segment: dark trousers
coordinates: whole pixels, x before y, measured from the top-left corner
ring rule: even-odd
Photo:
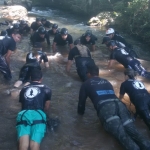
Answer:
[[[0,70],[2,74],[3,74],[5,79],[8,80],[12,79],[12,77],[10,69],[6,62],[5,58],[4,57],[0,55]]]
[[[142,135],[136,128],[133,122],[132,121],[130,122],[129,120],[132,120],[130,116],[130,114],[126,107],[122,102],[118,100],[118,101],[107,102],[100,107],[98,107],[98,115],[106,131],[112,134],[115,138],[119,140],[119,142],[123,145],[126,150],[149,150],[150,148],[150,141],[143,136]],[[118,118],[114,119],[108,121],[109,118],[113,116],[118,116]]]
[[[41,69],[41,68],[39,64],[40,63],[35,62],[37,63],[34,63],[26,64],[21,68],[19,76],[19,80],[23,82],[29,82],[30,80],[32,70],[33,72],[35,68],[36,69],[42,70]]]
[[[95,63],[93,59],[89,58],[79,58],[74,61],[76,61],[77,71],[78,74],[80,78],[83,82],[87,80],[88,79],[87,74],[87,72],[88,66],[93,65],[91,66],[95,65]]]

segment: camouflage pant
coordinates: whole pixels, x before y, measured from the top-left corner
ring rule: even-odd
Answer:
[[[139,133],[134,124],[131,120],[130,114],[125,105],[120,101],[116,99],[116,101],[112,101],[99,105],[98,110],[98,115],[102,123],[105,130],[112,134],[115,138],[117,138],[122,145],[123,145],[126,150],[150,150],[150,141]],[[112,118],[114,119],[111,119]]]

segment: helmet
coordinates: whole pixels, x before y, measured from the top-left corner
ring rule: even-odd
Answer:
[[[41,21],[41,18],[36,18],[36,22],[37,22]]]
[[[19,24],[17,23],[16,22],[13,26],[14,29],[19,29]]]
[[[37,60],[33,53],[31,52],[27,54],[26,59],[26,63],[32,63],[37,61]]]
[[[41,34],[45,34],[46,33],[46,29],[42,26],[41,25],[38,29],[38,33]]]
[[[115,32],[113,28],[110,28],[106,31],[106,35],[113,34]]]
[[[116,44],[114,40],[110,40],[107,45],[108,47],[112,46],[116,46]]]
[[[22,20],[21,19],[20,24],[25,25],[26,23],[26,21],[24,20]]]
[[[92,31],[91,30],[87,30],[85,33],[85,37],[89,36],[90,38],[92,35]]]
[[[52,28],[57,29],[58,27],[58,25],[56,24],[54,24],[53,23]]]
[[[0,36],[7,36],[7,31],[3,30],[2,29]]]
[[[47,19],[43,17],[41,20],[42,21],[46,21]]]
[[[124,71],[124,74],[130,76],[128,77],[133,79],[137,74],[137,72],[132,69],[128,68]]]
[[[60,33],[62,34],[60,35],[68,35],[68,30],[66,28],[62,28]]]
[[[106,35],[103,39],[102,44],[103,44],[110,41],[111,39],[107,36]]]
[[[78,39],[74,41],[74,45],[81,44],[81,43],[80,39]]]

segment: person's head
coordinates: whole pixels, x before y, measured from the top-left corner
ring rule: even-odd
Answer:
[[[128,68],[124,71],[124,74],[127,80],[128,78],[131,79],[135,79],[135,78],[137,74],[137,72],[132,69]]]
[[[68,35],[68,30],[66,28],[62,28],[60,32],[61,36],[63,40],[67,40],[66,39]]]
[[[31,52],[27,54],[26,59],[26,63],[33,63],[37,61],[36,55],[33,51],[33,53]]]
[[[20,32],[16,31],[13,31],[12,35],[11,35],[15,42],[20,42],[21,38],[21,36]]]
[[[102,44],[106,44],[104,45],[108,46],[108,42],[112,39],[109,38],[109,36],[105,36],[103,39]]]
[[[42,80],[42,71],[38,69],[33,69],[31,73],[31,81],[36,81],[41,82]]]
[[[79,44],[80,46],[81,42],[80,39],[78,39],[74,41],[74,45],[78,45]]]
[[[38,28],[38,31],[37,31],[40,36],[40,37],[44,38],[44,37],[46,33],[46,29],[42,26]]]
[[[88,29],[85,33],[85,37],[86,41],[90,41],[92,34],[93,33],[89,30]]]
[[[20,23],[21,26],[26,26],[27,22],[25,20],[21,20]]]
[[[20,26],[18,25],[20,24],[17,23],[13,24],[13,30],[15,31],[19,31]]]
[[[87,68],[88,72],[87,70],[87,75],[90,79],[90,77],[99,76],[99,70],[98,66],[97,66],[93,64],[94,65],[89,65]]]
[[[36,50],[42,50],[42,44],[39,42],[35,42],[33,46],[33,51]]]
[[[41,18],[36,18],[36,22],[39,26],[41,23]]]
[[[56,33],[57,29],[58,29],[58,25],[57,24],[53,24],[52,27],[53,32]]]
[[[110,40],[107,44],[107,47],[111,50],[113,50],[116,46],[117,48],[117,46],[114,40]]]
[[[2,30],[0,36],[7,36],[7,31],[6,30]]]
[[[47,19],[43,17],[41,20],[42,24],[45,24],[47,20]]]
[[[111,40],[113,38],[115,31],[113,28],[108,28],[110,29],[106,30],[106,36],[108,36]]]

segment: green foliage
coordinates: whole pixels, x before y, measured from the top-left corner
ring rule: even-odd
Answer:
[[[125,1],[121,1],[115,4],[114,10],[120,12],[120,16],[118,16],[117,20],[119,27],[124,29],[125,30],[129,33],[136,36],[141,38],[142,39],[146,42],[149,43],[150,41],[150,13],[149,4],[149,0],[133,0],[129,2]]]

